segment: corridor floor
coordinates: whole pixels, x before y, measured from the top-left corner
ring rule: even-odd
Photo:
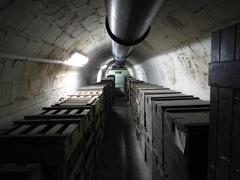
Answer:
[[[136,139],[134,123],[131,119],[130,108],[122,93],[118,92],[115,92],[115,97],[112,112],[107,121],[105,132],[105,136],[102,148],[101,150],[98,175],[98,180],[150,180],[149,170],[144,161],[144,159],[141,153],[140,147]]]

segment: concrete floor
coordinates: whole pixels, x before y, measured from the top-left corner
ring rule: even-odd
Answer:
[[[140,147],[136,139],[134,122],[131,120],[130,112],[131,114],[130,108],[126,100],[124,100],[123,94],[119,92],[116,92],[114,101],[113,110],[110,116],[107,121],[105,136],[103,144],[101,151],[101,155],[99,165],[98,180],[150,180],[149,170],[144,161],[143,155],[141,153]]]

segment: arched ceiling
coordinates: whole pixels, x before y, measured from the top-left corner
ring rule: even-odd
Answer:
[[[93,51],[94,54],[97,47],[102,49],[101,45],[105,45],[105,41],[109,42],[109,38],[105,29],[105,18],[106,14],[103,0],[14,0],[0,0],[0,50],[1,52],[53,59],[64,59],[71,51],[78,51],[90,56]],[[152,26],[151,32],[147,38],[140,47],[151,53],[148,54],[159,53],[180,45],[195,38],[201,37],[219,28],[240,21],[240,0],[234,0],[166,0],[165,3],[155,19]]]
[[[136,77],[153,83],[161,84],[170,88],[199,96],[205,99],[209,99],[208,74],[208,64],[210,60],[211,43],[210,38],[211,32],[224,27],[240,22],[240,0],[166,0],[153,22],[150,33],[145,40],[134,48],[132,54],[128,60],[130,68],[136,73]],[[89,62],[85,67],[81,69],[83,77],[89,82],[95,82],[100,65],[111,58],[111,41],[105,29],[105,22],[106,14],[104,0],[0,0],[0,53],[6,53],[34,57],[49,59],[65,60],[71,52],[78,51],[89,57]]]
[[[55,59],[62,59],[65,55],[73,50],[79,51],[85,53],[90,49],[98,44],[98,43],[107,38],[104,26],[105,17],[106,15],[103,0],[23,0],[0,0],[0,50],[3,52],[14,53],[37,57]]]

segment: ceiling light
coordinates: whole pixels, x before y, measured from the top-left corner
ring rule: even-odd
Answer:
[[[82,67],[87,64],[87,63],[89,60],[87,57],[79,53],[76,52],[72,54],[64,63],[64,64],[72,66],[81,67]]]

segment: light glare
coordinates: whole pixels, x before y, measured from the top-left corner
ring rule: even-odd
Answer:
[[[106,64],[102,66],[101,69],[104,70],[108,67],[107,66]]]
[[[87,63],[89,59],[85,56],[79,53],[76,52],[70,56],[65,63],[66,64],[71,66],[82,67],[87,64]]]

